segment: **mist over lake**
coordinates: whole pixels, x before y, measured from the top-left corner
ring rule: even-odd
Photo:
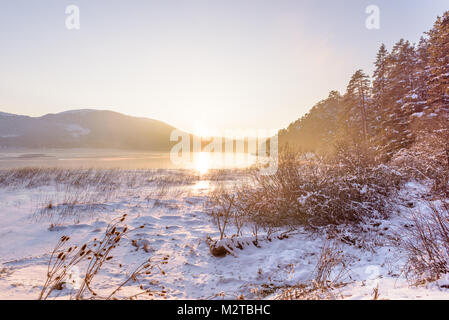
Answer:
[[[34,167],[40,167],[49,168],[53,167],[62,168],[93,168],[112,169],[112,168],[123,169],[201,169],[197,166],[203,166],[202,170],[243,168],[248,167],[256,163],[257,159],[254,155],[247,154],[205,153],[192,153],[191,157],[191,161],[180,165],[176,165],[171,161],[169,152],[155,152],[109,149],[40,149],[18,148],[10,148],[6,149],[0,149],[0,169]]]

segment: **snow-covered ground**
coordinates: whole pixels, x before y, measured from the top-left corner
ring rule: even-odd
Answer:
[[[49,254],[62,235],[69,235],[71,243],[79,245],[96,237],[101,237],[110,220],[127,213],[126,223],[131,227],[146,226],[131,234],[113,253],[114,258],[97,278],[94,285],[101,291],[107,292],[126,277],[126,273],[150,257],[168,255],[168,263],[162,266],[166,274],[156,273],[146,276],[145,281],[160,290],[165,290],[167,299],[195,299],[276,298],[280,288],[310,281],[314,276],[315,266],[328,236],[320,232],[313,233],[299,228],[284,239],[261,240],[258,248],[251,244],[231,255],[220,258],[212,256],[206,241],[207,236],[217,239],[219,234],[204,208],[206,197],[216,182],[206,178],[195,178],[161,193],[159,184],[141,183],[124,184],[111,192],[93,193],[80,187],[83,192],[54,184],[32,187],[18,186],[0,188],[0,299],[36,299],[45,280]],[[370,237],[375,246],[360,247],[338,241],[349,267],[349,271],[342,280],[349,284],[337,290],[339,295],[347,299],[372,299],[373,289],[378,287],[379,299],[449,299],[449,290],[441,286],[449,283],[449,279],[419,287],[410,286],[402,270],[406,255],[395,245],[403,230],[404,216],[409,209],[398,206],[398,212],[394,212],[390,220],[365,225],[365,237]],[[419,198],[425,187],[410,182],[400,196],[415,202],[415,209],[421,205]],[[61,205],[77,198],[82,198],[87,204],[77,203],[71,210],[63,211]],[[178,176],[178,171],[160,171],[156,174]],[[68,289],[58,292],[61,298],[67,297]],[[42,211],[50,202],[52,210]],[[229,183],[233,183],[240,178],[234,177]],[[139,249],[132,244],[139,243]]]

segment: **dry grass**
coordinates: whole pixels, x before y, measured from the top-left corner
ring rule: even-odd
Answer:
[[[44,168],[36,167],[27,167],[29,168],[7,169],[0,170],[0,187],[19,187],[34,188],[42,186],[55,185],[63,185],[82,188],[92,188],[99,192],[105,192],[117,190],[122,187],[131,188],[147,186],[156,186],[160,184],[175,185],[189,185],[200,179],[191,172],[186,170],[133,170],[111,169],[93,169],[95,168],[80,169]]]
[[[318,287],[332,287],[337,283],[341,282],[342,278],[347,274],[348,270],[346,263],[346,258],[340,246],[336,242],[326,241],[321,251],[319,259],[314,272],[315,276],[314,281]]]
[[[391,210],[391,197],[399,188],[402,182],[401,177],[395,171],[364,156],[343,150],[333,158],[321,158],[305,159],[299,154],[285,150],[280,153],[278,171],[272,175],[263,175],[257,170],[249,170],[251,180],[234,186],[230,189],[219,189],[210,196],[210,204],[208,211],[213,217],[222,237],[224,236],[223,227],[231,223],[240,231],[245,224],[251,226],[255,237],[261,229],[269,232],[273,229],[287,228],[293,229],[300,225],[316,228],[331,225],[356,225],[372,218],[386,218]]]
[[[230,223],[234,220],[234,222],[238,220],[236,211],[234,207],[235,199],[235,195],[229,192],[221,185],[212,191],[207,202],[208,212],[219,231],[221,241],[226,235],[226,229]],[[240,232],[243,222],[239,221],[235,224],[238,226],[238,233]]]
[[[429,202],[428,205],[429,211],[426,212],[412,213],[410,218],[412,227],[407,230],[407,236],[403,242],[403,246],[408,254],[408,259],[406,267],[406,276],[416,284],[422,284],[428,281],[433,281],[438,279],[444,274],[449,273],[449,203],[443,201],[439,205]]]
[[[94,282],[95,278],[100,272],[103,267],[113,259],[112,252],[116,247],[120,245],[121,240],[137,229],[134,229],[130,229],[123,223],[127,215],[124,215],[120,218],[116,219],[109,224],[102,239],[98,240],[96,239],[81,246],[68,246],[70,238],[66,236],[62,236],[51,254],[48,264],[46,280],[39,296],[39,300],[44,300],[49,299],[52,293],[56,290],[62,290],[65,284],[70,281],[70,273],[73,268],[84,264],[84,270],[79,288],[73,290],[70,294],[70,299],[116,299],[119,291],[127,285],[132,284],[136,286],[140,291],[126,298],[135,298],[141,295],[146,295],[150,297],[157,295],[164,297],[165,292],[157,292],[143,286],[138,277],[144,275],[149,276],[155,268],[164,274],[166,273],[151,258],[140,265],[121,283],[108,294],[104,296],[100,296],[96,291]],[[141,225],[138,229],[144,228]],[[166,261],[165,256],[162,262]]]
[[[403,149],[393,158],[392,163],[402,173],[410,179],[414,179],[420,181],[429,181],[432,186],[432,194],[442,197],[449,198],[449,170],[448,141],[447,136],[436,131],[419,134],[416,142],[408,149]]]
[[[67,185],[61,190],[52,195],[43,194],[39,200],[37,200],[36,209],[33,215],[33,219],[37,221],[44,219],[58,223],[67,220],[69,218],[79,222],[83,218],[91,218],[98,212],[106,209],[107,207],[106,203],[115,196],[112,192],[99,192],[95,189],[74,187],[70,185]]]
[[[284,289],[276,298],[278,300],[333,300],[342,298],[342,295],[338,293],[338,290],[348,284],[342,281],[344,277],[349,271],[347,263],[347,259],[344,255],[343,252],[336,242],[327,241],[323,247],[314,272],[314,278],[307,283],[304,283]]]
[[[108,208],[107,203],[112,202],[135,195],[135,191],[139,190],[139,197],[142,193],[147,201],[154,201],[155,206],[159,205],[163,199],[178,198],[190,190],[186,186],[192,185],[200,178],[188,170],[131,170],[109,169],[72,169],[50,168],[22,168],[16,169],[0,170],[0,188],[14,188],[12,189],[51,187],[53,191],[39,193],[39,197],[36,201],[36,207],[33,218],[37,220],[46,219],[58,223],[71,217],[77,222],[88,215],[93,215]]]

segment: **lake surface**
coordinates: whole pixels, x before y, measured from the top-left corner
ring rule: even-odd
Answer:
[[[193,154],[190,160],[175,163],[170,159],[170,153],[104,149],[100,150],[88,149],[0,149],[0,169],[31,167],[51,167],[74,168],[110,168],[133,169],[192,169],[204,172],[210,169],[237,168],[243,168],[248,167],[256,163],[256,156],[247,154],[232,154],[216,153],[212,154],[204,152]]]

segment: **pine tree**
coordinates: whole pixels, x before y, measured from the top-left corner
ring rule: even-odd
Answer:
[[[380,47],[376,57],[375,68],[376,66],[373,76],[373,98],[375,105],[378,110],[382,105],[384,105],[384,99],[386,99],[386,91],[388,72],[388,60],[389,54],[384,44],[383,43]]]
[[[427,84],[430,74],[430,69],[429,62],[430,58],[429,51],[429,42],[427,38],[421,37],[420,41],[417,47],[416,52],[417,57],[415,74],[416,76],[416,87],[414,93],[416,94],[416,98],[415,102],[416,106],[415,112],[422,112],[425,107],[427,103],[427,95],[428,91]]]
[[[357,70],[351,78],[347,87],[347,91],[344,98],[345,110],[343,116],[343,120],[345,123],[345,133],[350,135],[355,142],[359,136],[362,135],[363,142],[365,146],[368,138],[368,111],[367,111],[370,101],[370,94],[371,90],[369,77],[361,70]]]
[[[439,114],[446,115],[443,113],[447,112],[449,105],[449,10],[443,17],[438,17],[438,18],[433,28],[429,33],[430,39],[429,38],[430,68],[431,76],[428,82],[429,92],[428,102],[433,111]]]
[[[409,122],[412,127],[413,134],[416,136],[422,130],[423,124],[423,118],[424,114],[429,108],[427,101],[428,93],[427,83],[430,75],[429,60],[429,43],[427,38],[421,37],[419,44],[416,48],[416,52],[414,64],[414,72],[412,75],[415,83],[414,87],[404,98],[405,105],[408,110]]]
[[[375,89],[375,101],[379,105],[377,117],[378,121],[376,142],[377,142],[381,154],[387,161],[396,152],[402,148],[406,148],[413,142],[414,138],[412,131],[410,129],[410,116],[414,113],[414,109],[412,105],[408,103],[409,97],[413,97],[413,92],[417,85],[415,74],[417,57],[414,47],[407,41],[402,39],[396,43],[391,52],[384,61],[383,87],[382,91]],[[376,77],[375,81],[378,82]]]
[[[384,129],[381,125],[382,116],[384,107],[388,104],[388,99],[389,97],[387,89],[389,72],[389,53],[384,44],[382,44],[379,49],[376,58],[375,65],[375,69],[373,75],[373,87],[372,91],[373,103],[373,107],[374,119],[372,127],[373,134],[372,141],[375,146],[378,146],[382,144],[383,130]]]
[[[443,16],[438,18],[433,27],[429,32],[429,54],[430,76],[427,83],[428,87],[428,102],[431,113],[429,116],[434,119],[435,130],[439,130],[443,135],[446,142],[446,148],[447,166],[449,170],[449,10]]]
[[[415,46],[403,39],[397,42],[389,52],[383,43],[379,49],[376,58],[372,84],[362,70],[358,70],[352,77],[347,87],[347,91],[342,98],[338,92],[331,92],[328,98],[315,105],[308,114],[290,125],[288,129],[281,131],[280,139],[292,144],[296,143],[311,151],[317,151],[337,142],[361,144],[370,148],[374,146],[383,160],[388,162],[398,150],[410,147],[419,138],[419,142],[439,144],[439,155],[443,154],[441,163],[446,163],[449,171],[449,11],[438,18],[432,29]]]

